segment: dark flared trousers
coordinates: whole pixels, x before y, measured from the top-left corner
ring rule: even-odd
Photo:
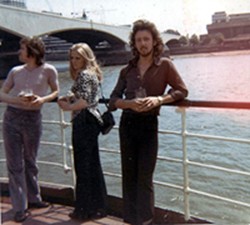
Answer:
[[[158,144],[158,120],[157,116],[151,115],[137,115],[124,112],[122,115],[120,125],[120,139],[122,163],[123,198],[124,206],[124,221],[128,222],[134,225],[149,224],[153,224],[154,208],[153,174],[155,168],[157,156]]]
[[[98,210],[105,210],[106,206],[107,194],[105,182],[100,161],[99,153],[98,140],[98,136],[100,132],[100,128],[97,119],[87,110],[82,110],[81,113],[76,116],[73,121],[72,141],[73,145],[74,156],[75,172],[76,176],[75,199],[75,209],[80,210],[87,214],[90,213],[94,213]]]

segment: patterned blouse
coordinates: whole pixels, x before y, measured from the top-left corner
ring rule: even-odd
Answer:
[[[74,94],[77,100],[81,98],[87,101],[88,105],[87,110],[91,113],[99,120],[100,118],[100,114],[97,108],[99,99],[99,81],[97,75],[93,74],[90,74],[87,70],[83,70],[76,79],[72,87],[71,86],[71,90]],[[82,110],[77,110],[79,111],[74,111],[73,116],[74,117]]]

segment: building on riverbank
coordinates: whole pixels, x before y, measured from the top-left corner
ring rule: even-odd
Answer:
[[[219,12],[215,12],[212,16],[212,23],[207,25],[207,34],[203,34],[199,36],[199,43],[195,44],[180,45],[169,46],[171,55],[191,54],[202,53],[214,52],[225,51],[246,50],[250,50],[250,13],[227,14],[226,12],[223,11]]]
[[[215,34],[219,33],[223,34],[223,35],[225,39],[234,38],[238,36],[246,35],[250,35],[250,13],[246,13],[232,14],[227,15],[226,12],[222,11],[224,12],[217,12],[212,15],[212,24],[208,24],[207,27],[208,34],[212,35]]]

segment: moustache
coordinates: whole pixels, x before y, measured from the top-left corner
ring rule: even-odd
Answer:
[[[139,49],[142,50],[147,50],[147,47],[143,46]]]

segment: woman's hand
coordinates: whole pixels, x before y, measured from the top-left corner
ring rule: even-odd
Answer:
[[[59,106],[62,110],[67,111],[71,110],[70,107],[71,105],[68,100],[66,96],[61,96],[63,97],[59,97],[57,102]]]

